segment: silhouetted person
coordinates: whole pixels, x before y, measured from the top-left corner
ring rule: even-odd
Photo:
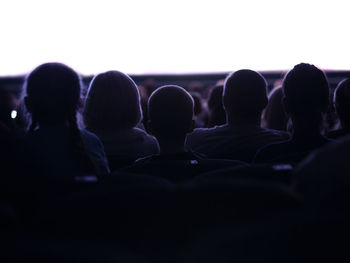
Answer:
[[[194,103],[194,113],[195,127],[204,127],[204,122],[203,120],[205,119],[206,115],[203,108],[203,104],[202,99],[203,101],[201,94],[197,92],[190,92],[191,97],[192,96]]]
[[[314,66],[309,64],[302,63],[297,65],[291,70],[286,75],[283,82],[283,88],[284,96],[283,101],[286,112],[290,117],[293,125],[293,134],[291,139],[285,142],[273,144],[265,147],[258,152],[255,160],[256,162],[281,163],[286,163],[295,164],[299,162],[315,149],[324,145],[330,141],[330,140],[321,134],[321,130],[323,122],[323,115],[327,110],[329,102],[329,90],[328,81],[325,75],[321,70]]]
[[[332,131],[327,134],[327,137],[332,138],[338,138],[350,134],[350,78],[347,78],[339,83],[337,87],[334,92],[334,103],[335,109],[340,121],[341,128],[337,130]]]
[[[266,82],[262,75],[254,71],[248,70],[240,70],[229,75],[226,79],[223,94],[223,103],[227,120],[226,124],[207,129],[197,129],[191,134],[187,136],[186,146],[190,149],[207,155],[214,158],[221,158],[246,161],[251,162],[257,150],[263,146],[274,142],[284,140],[288,138],[288,134],[273,130],[263,129],[260,125],[261,115],[263,110],[267,104],[268,100],[266,93]]]
[[[283,92],[282,87],[278,87],[274,89],[273,89],[269,95],[269,101],[263,113],[263,115],[262,126],[266,128],[271,129],[277,130],[286,131],[287,129],[288,116],[286,114],[284,110],[282,99],[283,97]]]
[[[160,152],[159,147],[155,138],[149,135],[143,130],[136,127],[140,122],[142,118],[142,113],[138,88],[132,79],[125,74],[117,71],[110,71],[96,75],[90,85],[87,96],[83,116],[88,130],[96,134],[102,141],[112,170],[132,164],[136,159]]]
[[[158,140],[160,148],[160,154],[137,160],[135,164],[131,167],[124,170],[129,172],[160,176],[175,181],[182,181],[193,177],[207,171],[235,165],[240,165],[244,163],[239,162],[220,160],[211,160],[201,155],[185,150],[184,143],[186,135],[192,131],[195,125],[193,117],[194,113],[194,103],[190,94],[182,87],[169,85],[158,88],[150,97],[148,104],[149,120],[149,126],[152,133]]]
[[[222,100],[223,92],[223,86],[219,85],[213,88],[210,92],[208,102],[209,117],[208,124],[208,128],[220,125],[224,125],[226,122],[226,113],[224,109]]]
[[[109,171],[108,163],[103,148],[101,141],[93,134],[84,130],[79,129],[77,123],[77,110],[80,103],[81,82],[80,78],[76,72],[67,66],[59,63],[47,63],[41,65],[36,68],[28,75],[24,86],[25,98],[24,97],[26,107],[31,117],[31,125],[28,133],[26,136],[26,141],[41,158],[44,166],[48,169],[49,173],[53,180],[72,180],[74,177],[94,174],[100,176],[107,175]]]
[[[19,133],[19,128],[16,122],[16,118],[17,118],[19,113],[17,107],[16,99],[14,94],[8,90],[1,88],[0,89],[0,133],[5,132],[5,133],[9,133],[15,136]]]

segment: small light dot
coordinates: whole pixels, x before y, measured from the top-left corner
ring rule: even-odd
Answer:
[[[17,117],[17,111],[16,110],[12,110],[11,113],[11,118],[14,119]]]

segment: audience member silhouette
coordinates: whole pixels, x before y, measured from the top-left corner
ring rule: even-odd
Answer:
[[[205,119],[206,115],[204,109],[202,99],[203,101],[202,96],[200,93],[196,92],[190,92],[190,96],[191,95],[194,102],[194,113],[195,127],[204,127],[204,123],[203,119]]]
[[[283,88],[284,96],[283,101],[286,112],[290,117],[293,125],[293,134],[291,139],[285,142],[277,143],[267,146],[258,152],[255,161],[269,163],[288,163],[293,165],[299,162],[308,155],[311,151],[324,145],[330,141],[330,140],[321,134],[321,130],[323,122],[323,115],[327,110],[329,102],[329,90],[328,81],[324,73],[319,69],[313,65],[302,63],[297,65],[290,71],[286,75],[283,82]]]
[[[332,213],[341,213],[349,215],[348,205],[350,200],[349,190],[350,184],[350,179],[349,175],[350,169],[349,165],[350,145],[350,136],[345,136],[338,141],[330,143],[323,147],[314,151],[302,162],[295,168],[295,183],[294,187],[296,191],[300,193],[305,197],[308,207],[314,210],[325,210]]]
[[[31,125],[29,131],[26,136],[26,140],[41,158],[54,180],[70,180],[74,177],[90,174],[101,176],[109,174],[109,169],[101,141],[93,134],[84,130],[79,130],[77,123],[77,111],[80,101],[81,81],[77,73],[66,65],[58,63],[47,63],[41,65],[36,68],[27,76],[24,88],[25,95],[24,100],[27,109],[31,117]]]
[[[209,157],[230,159],[251,162],[257,150],[266,145],[278,141],[284,140],[288,138],[288,134],[278,131],[261,128],[260,124],[262,111],[267,104],[268,100],[266,93],[267,82],[262,75],[252,70],[240,70],[229,75],[226,79],[223,94],[223,103],[226,113],[227,122],[223,125],[207,129],[197,129],[191,134],[187,136],[186,146],[190,149],[208,155]]]
[[[18,133],[18,128],[17,124],[15,120],[17,118],[17,114],[18,114],[15,96],[13,93],[5,89],[1,88],[0,89],[0,133],[6,133],[10,134],[15,135]]]
[[[262,122],[262,126],[266,128],[271,129],[277,130],[286,131],[287,129],[288,118],[284,110],[283,105],[282,99],[283,97],[283,92],[282,87],[277,87],[270,92],[269,97],[269,101],[263,113]]]
[[[332,131],[327,134],[327,137],[332,138],[338,138],[350,134],[350,78],[347,78],[339,83],[335,91],[334,92],[334,105],[335,109],[340,121],[341,128],[337,130]]]
[[[219,85],[212,88],[209,95],[208,104],[209,116],[208,125],[206,125],[210,128],[215,126],[224,125],[226,122],[226,114],[223,105],[222,101],[223,91],[223,85]]]
[[[83,117],[88,130],[94,133],[100,138],[104,145],[111,169],[114,170],[132,164],[136,159],[158,153],[160,149],[155,138],[149,135],[143,130],[136,127],[140,122],[142,118],[142,113],[138,88],[132,79],[125,74],[117,71],[109,71],[95,76],[91,82],[86,99]]]
[[[186,90],[181,87],[173,85],[159,87],[151,96],[148,103],[149,121],[150,132],[157,138],[160,148],[160,154],[151,156],[137,160],[138,161],[131,167],[124,170],[128,172],[139,173],[164,177],[173,181],[182,181],[193,177],[207,171],[235,165],[242,165],[242,162],[238,162],[226,160],[214,160],[208,159],[203,156],[190,151],[185,151],[184,143],[187,134],[193,130],[195,123],[193,118],[194,112],[194,103],[192,97]]]

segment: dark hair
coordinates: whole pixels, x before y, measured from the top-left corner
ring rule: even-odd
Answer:
[[[288,117],[284,109],[282,100],[283,98],[283,91],[281,86],[275,88],[270,92],[269,96],[269,100],[267,105],[263,114],[263,119],[265,127],[266,128],[285,131],[287,129]]]
[[[303,117],[303,116],[317,114],[326,112],[329,102],[329,88],[328,81],[324,73],[319,69],[313,65],[304,63],[300,63],[287,73],[283,81],[283,91],[285,99],[288,105],[288,109],[291,114]]]
[[[210,90],[208,101],[209,118],[208,125],[210,127],[212,127],[216,125],[222,125],[226,123],[226,113],[223,107],[222,96],[223,98],[223,85],[217,85]]]
[[[154,91],[151,95],[148,102],[148,107],[149,119],[152,125],[152,130],[156,137],[171,138],[185,137],[192,125],[194,109],[194,104],[192,96],[182,87],[174,85],[166,85],[168,86],[163,86]]]
[[[76,125],[76,112],[79,104],[81,85],[81,81],[79,75],[73,70],[64,64],[56,63],[47,63],[41,65],[36,68],[27,76],[24,87],[27,97],[30,98],[30,111],[32,119],[32,124],[30,130],[34,130],[38,123],[45,123],[52,124],[67,121],[74,122]]]
[[[239,114],[240,116],[248,118],[253,117],[260,116],[262,111],[267,103],[267,93],[266,89],[267,87],[267,83],[264,77],[259,73],[248,69],[244,69],[232,73],[226,78],[224,86],[223,97],[223,104],[226,112],[230,113]]]
[[[338,116],[341,121],[345,123],[350,124],[350,78],[345,78],[347,79],[342,80],[337,86],[334,92],[334,105]]]
[[[93,78],[90,85],[85,103],[84,114],[83,112],[84,121],[88,129],[93,130],[132,128],[136,126],[140,121],[142,117],[142,112],[140,102],[140,96],[138,88],[132,79],[127,75],[118,71],[107,71],[107,72],[99,74]]]
[[[59,123],[67,123],[69,127],[74,148],[74,155],[86,164],[85,168],[90,172],[96,172],[94,164],[87,153],[77,123],[76,115],[80,100],[81,84],[81,80],[78,74],[72,68],[60,63],[46,63],[37,67],[27,76],[24,87],[27,102],[27,106],[32,118],[32,123],[29,130],[34,131],[37,125],[45,124],[52,125]]]
[[[194,115],[198,115],[202,112],[203,108],[202,103],[202,97],[200,93],[196,92],[190,92],[190,96],[191,95],[194,102]]]

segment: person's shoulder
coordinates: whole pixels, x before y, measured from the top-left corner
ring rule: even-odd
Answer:
[[[149,134],[144,130],[140,128],[136,127],[132,129],[134,133],[142,137],[143,144],[148,150],[149,154],[152,154],[159,153],[159,145],[157,139],[153,136]]]
[[[153,136],[149,134],[144,130],[140,128],[136,127],[135,126],[132,130],[132,132],[138,135],[143,137],[144,139],[145,140],[151,142],[157,142],[156,138]]]
[[[103,144],[97,135],[85,129],[80,129],[81,137],[88,150],[102,150],[104,153],[104,148]]]
[[[286,132],[287,131],[273,130],[275,129],[260,128],[262,133],[266,133],[277,137],[281,138],[281,140],[286,140],[290,139],[291,136],[290,133]]]
[[[259,149],[256,153],[254,158],[253,163],[259,163],[266,162],[270,161],[277,156],[284,153],[286,147],[288,146],[289,142],[288,140],[284,140],[286,141],[275,142],[267,145]]]
[[[216,126],[209,128],[198,128],[194,129],[194,131],[187,136],[190,139],[199,137],[206,136],[213,134],[217,134],[216,133],[221,131],[225,129],[226,126],[224,125],[220,125],[222,126]]]
[[[326,136],[331,139],[339,139],[344,137],[350,134],[350,131],[349,130],[341,129],[337,129],[339,130],[335,130],[328,132]]]
[[[98,136],[95,134],[85,129],[80,129],[81,136],[84,141],[91,142],[101,142]]]

